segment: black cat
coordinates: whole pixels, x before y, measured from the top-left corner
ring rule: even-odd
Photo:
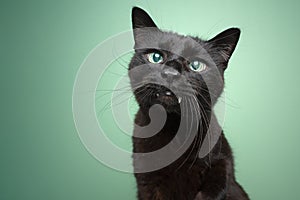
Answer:
[[[249,198],[242,188],[235,180],[233,158],[231,149],[213,113],[213,107],[224,88],[223,74],[240,36],[240,30],[236,28],[231,28],[206,41],[190,36],[183,36],[175,33],[162,31],[155,24],[149,15],[140,8],[134,7],[132,11],[132,20],[135,43],[135,53],[129,65],[129,74],[134,94],[139,105],[139,110],[135,118],[135,124],[140,127],[135,127],[133,141],[133,153],[146,153],[158,150],[170,143],[175,137],[182,123],[186,121],[186,129],[187,134],[191,131],[189,127],[195,127],[196,135],[192,140],[191,145],[173,162],[160,168],[139,173],[142,166],[146,167],[150,164],[158,165],[177,153],[176,149],[163,157],[148,162],[134,155],[133,159],[139,200],[195,200],[245,200]],[[161,130],[156,134],[148,138],[139,136],[147,134],[141,127],[149,125],[152,119],[149,115],[149,111],[154,104],[159,104],[164,107],[167,118]],[[199,156],[201,146],[209,131],[218,136],[215,144],[204,157]],[[154,112],[154,117],[159,117],[160,113],[156,116]],[[220,135],[216,134],[219,129]]]

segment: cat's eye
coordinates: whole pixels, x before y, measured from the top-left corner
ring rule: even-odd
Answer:
[[[192,61],[189,63],[189,68],[194,71],[199,72],[204,71],[206,68],[207,67],[206,64],[200,61],[196,60]]]
[[[156,64],[164,62],[163,61],[163,57],[160,53],[156,52],[151,52],[153,53],[148,53],[147,56],[148,61],[151,63],[156,63]]]

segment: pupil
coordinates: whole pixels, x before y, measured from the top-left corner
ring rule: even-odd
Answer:
[[[194,61],[192,65],[194,69],[196,69],[200,66],[199,65],[198,61]]]
[[[158,62],[160,59],[160,55],[156,53],[155,55],[154,53],[154,59],[152,59],[156,62]]]

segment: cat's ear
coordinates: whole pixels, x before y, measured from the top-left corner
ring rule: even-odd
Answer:
[[[238,42],[240,35],[240,29],[236,28],[231,28],[224,31],[217,35],[213,38],[208,41],[213,52],[219,53],[219,54],[223,60],[222,61],[223,64],[227,65],[228,62]]]
[[[151,18],[145,11],[140,8],[136,7],[133,7],[132,12],[132,25],[133,29],[140,28],[148,28],[153,27],[157,28],[156,24],[154,22]]]

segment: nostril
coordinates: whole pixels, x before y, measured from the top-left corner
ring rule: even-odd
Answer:
[[[172,68],[167,68],[163,70],[162,75],[165,76],[179,76],[179,72],[176,70]]]
[[[165,68],[164,70],[163,68],[163,72],[162,70],[161,76],[169,82],[171,82],[175,79],[177,79],[180,75],[180,74],[176,69],[172,68]]]
[[[164,72],[165,74],[174,76],[178,76],[179,74],[179,72],[177,70],[173,69],[166,69]]]

